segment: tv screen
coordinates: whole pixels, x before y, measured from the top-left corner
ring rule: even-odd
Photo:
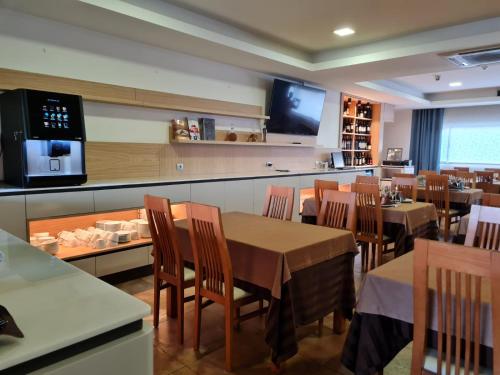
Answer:
[[[305,86],[298,84],[277,79],[275,79],[273,89],[269,114],[270,118],[267,125],[267,131],[271,133],[296,134],[299,135],[317,135],[319,128],[325,97],[325,90]]]

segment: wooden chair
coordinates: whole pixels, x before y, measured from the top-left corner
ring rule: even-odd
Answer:
[[[448,175],[430,175],[426,177],[426,188],[425,192],[426,202],[435,204],[439,221],[439,225],[441,225],[441,219],[444,218],[444,239],[447,243],[449,239],[449,232],[453,217],[454,218],[459,218],[459,211],[454,209],[450,209],[450,200],[448,180]]]
[[[195,268],[195,313],[194,336],[194,349],[198,352],[200,344],[201,317],[202,309],[212,303],[217,303],[224,306],[225,314],[225,330],[226,352],[225,367],[228,372],[232,371],[233,336],[233,328],[235,324],[260,314],[260,309],[240,317],[240,308],[244,305],[258,301],[259,297],[234,286],[233,279],[232,265],[223,229],[219,207],[190,203],[187,208],[188,227],[193,253]],[[203,297],[208,300],[204,304]]]
[[[465,242],[465,246],[476,246],[480,248],[491,250],[500,251],[500,207],[495,207],[472,205],[470,214]]]
[[[489,193],[493,193],[497,192],[497,187],[493,185],[494,176],[495,172],[491,171],[477,171],[476,174],[476,187],[482,189],[484,192]]]
[[[317,216],[319,214],[323,197],[324,191],[327,190],[339,190],[339,185],[337,181],[320,180],[316,179],[314,182],[314,186],[315,202]]]
[[[412,375],[431,374],[469,374],[471,369],[475,375],[486,373],[500,375],[500,288],[496,287],[500,282],[500,253],[440,242],[420,239],[415,239],[413,287],[414,311]],[[493,371],[484,370],[479,367],[480,353],[480,335],[483,330],[481,315],[482,296],[490,295],[490,291],[482,292],[485,284],[490,285],[493,335]],[[433,310],[433,305],[437,305],[437,351],[426,348],[429,316]],[[430,276],[430,272],[435,272],[437,302],[433,302],[433,297],[429,292],[431,281],[435,278]]]
[[[411,198],[415,203],[417,200],[417,192],[418,186],[416,177],[393,177],[391,183],[391,189],[398,189],[402,193],[405,198]]]
[[[357,175],[356,178],[355,182],[358,184],[372,184],[379,185],[380,182],[380,178],[376,176]]]
[[[382,258],[383,250],[389,244],[395,241],[387,236],[383,235],[383,219],[379,189],[378,185],[372,184],[356,183],[352,185],[352,189],[356,194],[356,207],[357,227],[356,240],[361,243],[362,272],[366,272],[382,264]]]
[[[452,169],[459,171],[466,172],[470,172],[470,168],[468,167],[455,167]]]
[[[464,181],[464,185],[470,188],[476,188],[476,173],[463,171],[457,170],[456,177]]]
[[[500,168],[485,168],[485,171],[489,172],[493,172],[494,176],[494,178],[500,178]]]
[[[437,172],[436,171],[428,170],[420,170],[418,174],[420,176],[437,175]]]
[[[458,171],[454,169],[443,169],[440,171],[440,175],[456,176]]]
[[[396,173],[391,177],[398,177],[411,178],[416,177],[415,174],[409,173]]]
[[[266,195],[263,212],[263,216],[274,218],[282,220],[286,220],[290,221],[292,218],[294,202],[294,188],[287,187],[271,186],[267,187]]]
[[[492,183],[493,181],[495,172],[493,171],[477,171],[476,174],[477,182],[483,182]]]
[[[500,207],[500,194],[498,194],[484,193],[482,196],[482,204],[483,206]]]
[[[161,197],[146,195],[144,198],[144,202],[153,244],[154,263],[153,261],[154,281],[153,324],[156,329],[159,323],[160,295],[161,289],[168,288],[168,292],[172,294],[171,298],[176,299],[177,311],[169,311],[169,315],[177,318],[178,342],[182,345],[184,338],[184,303],[193,300],[194,296],[184,297],[184,289],[194,286],[195,278],[195,271],[185,267],[182,253],[179,247],[176,228],[173,219],[172,212],[169,200]],[[167,310],[172,308],[167,302]]]
[[[356,193],[350,192],[343,192],[331,190],[325,190],[324,193],[322,202],[317,221],[317,225],[352,231],[355,236],[356,233]]]

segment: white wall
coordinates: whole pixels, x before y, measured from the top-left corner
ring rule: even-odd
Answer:
[[[272,84],[272,77],[259,73],[175,52],[48,20],[30,16],[0,8],[0,67],[140,88],[255,105],[265,106]],[[88,141],[167,143],[167,126],[171,118],[185,114],[151,109],[132,108],[105,104],[86,103],[84,108]],[[300,137],[302,142],[315,143],[329,147],[338,147],[339,111],[340,93],[331,91],[328,94],[318,137]],[[259,129],[259,121],[222,117],[215,117],[220,128]],[[293,136],[288,139],[278,138],[284,141],[297,141]]]
[[[411,128],[412,110],[396,110],[394,113],[394,122],[384,122],[383,145],[382,161],[386,157],[388,148],[403,147],[403,159],[409,159],[409,155],[411,134]]]

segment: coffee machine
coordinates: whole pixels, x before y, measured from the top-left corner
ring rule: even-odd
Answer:
[[[4,175],[6,183],[22,187],[39,187],[77,185],[87,182],[85,167],[85,130],[82,101],[81,96],[25,89],[16,89],[7,91],[0,95],[0,112],[1,148],[3,152]]]

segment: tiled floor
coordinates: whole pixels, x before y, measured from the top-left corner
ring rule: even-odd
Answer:
[[[185,303],[185,346],[178,346],[176,339],[176,322],[166,317],[165,305],[166,299],[164,292],[162,294],[160,316],[160,325],[155,335],[154,350],[154,359],[155,375],[170,374],[182,375],[193,374],[219,374],[224,372],[224,319],[222,307],[214,304],[203,310],[202,325],[201,348],[200,355],[196,355],[192,348],[194,302]],[[325,327],[322,337],[317,336],[317,324],[298,328],[299,344],[299,353],[285,364],[284,374],[347,374],[346,370],[341,368],[340,361],[345,335],[336,335],[332,333],[333,320],[331,315],[325,319]],[[235,333],[234,372],[238,374],[271,374],[269,349],[264,341],[264,318],[255,318],[242,323],[240,330]],[[153,290],[152,277],[147,277],[120,284],[118,287],[153,306]],[[411,359],[411,348],[406,348],[384,371],[384,375],[400,375],[409,374],[409,366]],[[356,283],[358,288],[361,277],[359,270],[359,255],[356,262]],[[152,323],[152,315],[146,319]]]

